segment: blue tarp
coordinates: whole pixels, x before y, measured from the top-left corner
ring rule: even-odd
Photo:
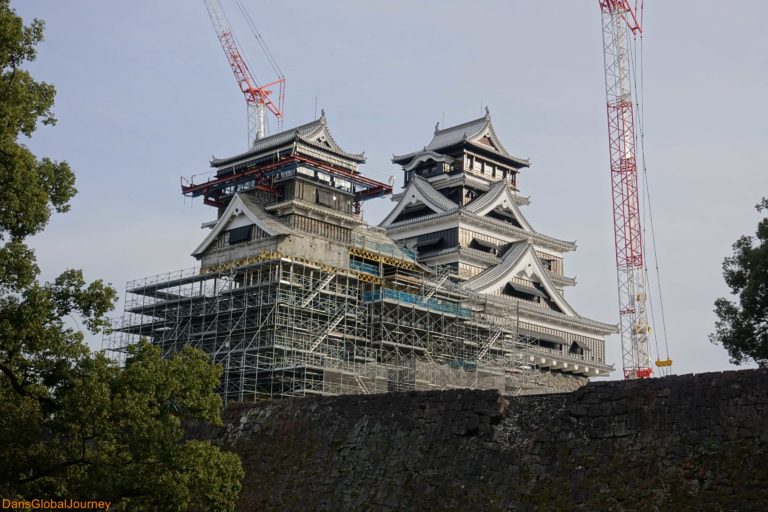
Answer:
[[[379,290],[364,293],[363,298],[363,302],[369,302],[376,301],[384,298],[396,300],[400,302],[417,305],[433,310],[454,314],[458,316],[465,317],[471,316],[470,310],[461,307],[457,304],[444,302],[431,298],[427,300],[423,300],[420,296],[405,292],[386,288]]]

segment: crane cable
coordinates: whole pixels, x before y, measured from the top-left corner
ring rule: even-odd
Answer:
[[[653,253],[662,330],[666,361],[671,362],[669,356],[669,347],[664,306],[656,241],[651,203],[650,187],[649,187],[644,144],[644,82],[643,49],[643,35],[641,31],[639,47],[640,62],[637,66],[637,45],[633,44],[633,66],[636,70],[632,75],[635,88],[638,92],[635,98],[638,112],[637,123],[639,135],[641,163],[643,178],[643,195],[646,205],[644,212],[648,221],[643,223],[643,231],[645,232],[646,226],[650,226],[651,242]],[[655,322],[652,294],[648,293],[649,303],[652,323],[654,327],[654,338],[657,354],[660,360],[661,355]],[[650,292],[650,281],[646,258],[644,262],[646,287]],[[640,80],[639,89],[637,86],[637,69],[639,69]],[[660,370],[663,375],[668,368],[660,366]],[[643,236],[643,245],[645,246],[647,237]]]
[[[260,45],[271,67],[279,79],[284,80],[285,77],[277,62],[263,37],[257,28],[247,9],[241,0],[234,0],[237,6],[244,18],[252,34]],[[278,131],[282,126],[282,121],[281,118],[278,122]],[[270,122],[270,121],[268,117],[266,120],[268,127]]]
[[[255,24],[253,20],[242,1],[243,0],[235,0],[238,7],[254,37],[258,41],[274,72],[277,74],[278,78],[285,78],[273,55]]]

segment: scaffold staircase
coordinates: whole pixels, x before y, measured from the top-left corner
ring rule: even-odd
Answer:
[[[307,307],[316,296],[336,277],[337,273],[331,272],[324,276],[317,285],[312,291],[301,303],[301,307]]]
[[[333,318],[321,332],[317,337],[308,352],[313,352],[338,325],[342,321],[346,315],[346,311],[342,311]]]

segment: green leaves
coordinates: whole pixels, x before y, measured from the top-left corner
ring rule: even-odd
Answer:
[[[75,312],[79,313],[83,319],[86,326],[95,335],[101,329],[110,325],[105,315],[112,310],[117,299],[116,291],[99,280],[93,282],[87,285],[80,270],[68,270],[55,279],[53,284],[46,285],[54,304],[54,311],[56,316],[60,318]]]
[[[36,20],[26,27],[5,0],[0,0],[0,227],[0,462],[0,495],[7,497],[35,496],[46,497],[97,498],[114,502],[110,510],[135,511],[233,511],[243,474],[239,459],[205,442],[184,440],[185,421],[205,421],[220,425],[221,400],[214,392],[222,370],[210,364],[207,354],[187,348],[165,359],[158,348],[146,341],[130,347],[123,369],[101,353],[92,354],[83,341],[80,325],[95,334],[109,325],[106,317],[118,298],[115,289],[99,280],[87,284],[81,270],[67,270],[50,283],[41,284],[34,253],[25,243],[26,238],[43,230],[54,212],[65,213],[75,192],[75,175],[67,163],[38,158],[17,139],[31,136],[39,124],[55,124],[52,112],[55,91],[52,85],[36,81],[20,66],[36,57],[35,45],[43,38],[43,22]]]
[[[732,293],[738,297],[738,301],[721,298],[715,300],[716,332],[710,336],[710,341],[721,344],[727,349],[733,363],[740,364],[752,360],[762,367],[768,366],[768,216],[759,221],[755,237],[742,236],[733,245],[733,255],[725,258],[723,264],[723,276]],[[759,212],[768,211],[768,198],[763,198],[756,208]]]
[[[188,348],[170,358],[162,358],[157,347],[143,341],[131,347],[123,370],[102,354],[82,356],[68,369],[67,380],[55,388],[56,415],[44,415],[33,397],[21,397],[12,393],[0,393],[0,412],[9,413],[13,407],[20,407],[35,420],[20,427],[0,418],[0,426],[6,427],[0,437],[0,455],[11,464],[0,471],[6,486],[0,485],[1,494],[47,495],[54,492],[70,496],[96,496],[113,501],[116,510],[147,511],[169,510],[182,511],[194,507],[204,510],[234,510],[243,474],[237,455],[224,452],[205,441],[184,441],[183,423],[190,420],[220,422],[220,398],[213,392],[222,369],[210,365],[205,354]],[[5,433],[18,429],[20,436],[3,440]]]
[[[47,158],[39,160],[18,139],[22,135],[30,138],[40,122],[44,124],[56,124],[52,110],[56,90],[52,85],[34,80],[31,75],[20,67],[37,56],[35,47],[43,38],[43,22],[36,19],[27,27],[9,6],[8,0],[0,0],[0,181],[3,185],[0,189],[0,241],[10,236],[20,242],[26,237],[41,231],[49,220],[52,210],[63,213],[69,209],[69,202],[75,193],[73,172],[65,162],[55,162]]]
[[[13,239],[0,248],[0,293],[4,290],[19,291],[31,285],[35,280],[39,273],[39,269],[36,264],[34,252],[18,239]]]
[[[67,163],[56,163],[48,159],[38,161],[27,148],[16,143],[4,143],[0,140],[0,181],[3,185],[0,189],[0,240],[6,239],[9,235],[14,238],[22,239],[42,231],[47,224],[53,211],[64,212],[69,210],[69,202],[76,192],[74,185],[75,176]]]
[[[29,26],[25,27],[20,17],[16,16],[14,11],[10,9],[8,0],[3,0],[0,4],[0,68],[4,69],[16,67],[25,61],[33,61],[36,57],[36,45],[43,40],[44,22],[36,19],[31,22]]]

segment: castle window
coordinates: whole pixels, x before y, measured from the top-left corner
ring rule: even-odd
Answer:
[[[504,288],[503,293],[521,299],[539,302],[543,299],[549,299],[546,293],[533,286],[522,285],[518,283],[508,282]]]
[[[469,247],[478,250],[495,255],[499,255],[499,247],[492,243],[482,240],[475,238],[470,242]]]
[[[333,207],[335,203],[335,196],[329,191],[321,189],[316,189],[316,202],[324,206]]]
[[[589,351],[591,350],[586,343],[578,340],[575,340],[571,345],[569,352],[570,354],[584,355],[585,351]]]
[[[530,340],[532,344],[545,348],[553,350],[562,350],[562,346],[567,344],[564,338],[555,334],[546,333],[522,328],[518,328],[518,333],[520,336],[524,336]]]
[[[429,252],[437,250],[441,248],[444,242],[443,237],[428,239],[419,241],[415,244],[415,248],[419,254]]]
[[[498,208],[488,212],[487,216],[513,225],[519,228],[522,228],[522,226],[515,216],[510,212],[503,209]]]
[[[253,225],[246,226],[240,227],[228,231],[229,235],[229,244],[232,245],[248,241],[251,239],[251,236]]]

